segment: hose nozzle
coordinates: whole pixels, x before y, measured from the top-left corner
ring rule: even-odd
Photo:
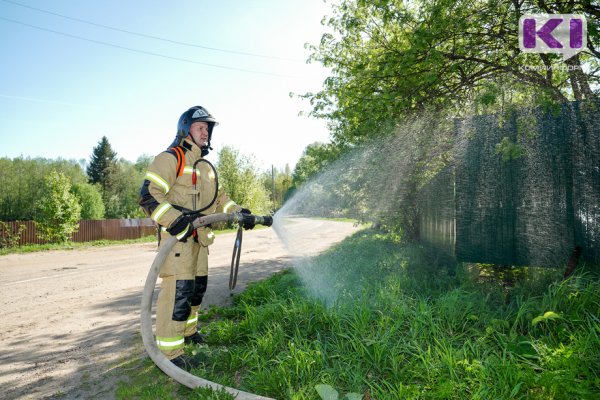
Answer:
[[[272,226],[273,222],[273,220],[272,216],[254,216],[255,220],[255,224],[263,225],[268,227]]]

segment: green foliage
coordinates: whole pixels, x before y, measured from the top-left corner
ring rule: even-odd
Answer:
[[[496,146],[495,153],[502,156],[503,161],[507,161],[514,160],[520,158],[525,155],[525,151],[522,145],[518,143],[513,142],[510,138],[505,136]]]
[[[232,200],[246,208],[250,209],[254,214],[265,214],[272,208],[272,204],[269,199],[269,195],[265,186],[251,160],[247,157],[240,155],[239,151],[228,146],[225,146],[219,151],[216,166],[218,173],[219,183]]]
[[[340,156],[340,152],[335,149],[332,145],[316,142],[308,145],[297,163],[293,173],[292,180],[293,185],[296,189],[317,175]]]
[[[565,101],[598,99],[600,84],[600,34],[597,7],[589,2],[537,1],[527,0],[518,2],[480,0],[467,2],[439,0],[433,1],[379,1],[343,0],[334,4],[332,15],[322,20],[329,30],[312,49],[311,61],[321,63],[333,71],[320,92],[304,94],[312,108],[311,115],[327,120],[333,140],[330,154],[311,156],[309,147],[294,171],[294,185],[289,193],[297,193],[302,184],[324,172],[324,167],[336,159],[335,152],[357,155],[356,149],[385,137],[395,137],[400,144],[415,150],[398,152],[398,165],[380,166],[381,160],[374,154],[373,163],[380,168],[393,167],[404,181],[391,179],[388,189],[398,187],[394,206],[397,212],[382,212],[375,222],[407,238],[418,237],[419,206],[416,193],[438,172],[450,153],[440,150],[439,144],[448,140],[445,129],[436,132],[435,124],[405,136],[401,127],[415,118],[453,118],[481,114],[509,115],[514,107],[540,106],[556,112]],[[573,13],[584,13],[589,24],[589,49],[566,61],[556,54],[522,53],[518,47],[518,21],[520,16],[530,13]],[[372,204],[373,197],[360,190],[360,183],[366,182],[359,172],[355,183],[346,181],[334,188],[315,185],[315,191],[337,199],[352,199],[357,217]],[[538,130],[534,118],[523,118],[517,122],[518,137],[498,143],[497,152],[507,161],[524,157],[527,143]]]
[[[340,399],[339,394],[333,387],[329,385],[320,384],[315,386],[315,390],[317,391],[322,400],[336,400]],[[348,393],[342,398],[349,400],[362,400],[362,395],[357,393]]]
[[[134,163],[124,159],[117,159],[117,154],[112,148],[107,138],[104,136],[93,150],[87,170],[90,183],[97,185],[100,189],[104,205],[106,218],[141,218],[146,217],[139,208],[137,202],[139,194],[139,189],[148,165],[153,160],[151,156],[143,155]]]
[[[25,220],[33,220],[38,212],[39,208],[39,201],[44,197],[44,179],[51,171],[56,170],[67,176],[73,184],[82,183],[87,180],[79,162],[72,160],[68,161],[59,158],[55,160],[40,158],[26,158],[20,157],[15,159],[0,158],[0,186],[2,190],[0,194],[0,220],[8,221]]]
[[[319,257],[250,287],[236,299],[234,308],[213,310],[203,319],[209,346],[194,349],[194,353],[206,362],[193,372],[205,378],[263,395],[283,399],[338,398],[338,391],[375,399],[421,398],[434,399],[461,398],[594,398],[600,391],[600,335],[600,282],[594,276],[580,276],[566,282],[541,285],[534,269],[525,271],[510,293],[497,281],[482,281],[461,265],[456,276],[449,275],[446,269],[434,264],[436,256],[431,249],[416,244],[396,243],[377,231],[369,230],[360,232]],[[537,315],[547,315],[543,322],[531,323]]]
[[[114,165],[111,170],[110,177],[110,184],[104,193],[103,198],[106,210],[105,214],[106,218],[143,218],[145,216],[138,206],[139,189],[144,179],[148,160],[138,160],[136,164],[124,159],[120,159]]]
[[[544,314],[537,317],[532,320],[532,325],[536,325],[541,322],[555,320],[560,318],[560,314],[559,316],[556,312],[549,311],[544,313]]]
[[[0,220],[6,221],[27,220],[35,220],[40,218],[40,201],[45,197],[44,180],[52,171],[56,171],[68,178],[73,193],[81,206],[81,219],[119,218],[141,218],[145,217],[137,204],[140,186],[152,157],[147,155],[140,156],[135,163],[122,159],[118,160],[107,139],[104,136],[95,148],[87,169],[90,176],[86,177],[81,166],[86,162],[60,159],[52,160],[40,158],[0,158],[0,185],[4,189],[0,193]],[[250,162],[241,158],[232,163],[233,169],[228,169],[228,175],[245,186],[239,188],[240,198],[235,200],[240,204],[248,204],[253,211],[266,212],[271,209],[268,193]],[[288,184],[282,174],[277,176],[276,187],[280,197]],[[102,204],[98,201],[100,192]]]
[[[103,136],[96,147],[94,147],[90,160],[86,170],[90,183],[95,184],[99,184],[102,189],[102,194],[105,195],[106,191],[112,186],[111,177],[117,162],[117,154],[112,148],[106,136]]]
[[[311,61],[317,61],[332,69],[332,76],[325,80],[323,91],[303,95],[311,101],[313,115],[327,119],[336,144],[358,144],[369,138],[384,135],[393,130],[395,123],[407,115],[425,110],[452,110],[456,116],[476,110],[485,112],[502,111],[506,105],[540,103],[551,99],[556,102],[574,98],[580,100],[596,96],[592,90],[600,77],[597,70],[599,53],[595,51],[585,52],[565,62],[557,55],[522,53],[518,48],[518,18],[526,13],[584,13],[591,22],[590,42],[598,44],[600,38],[595,17],[597,9],[588,2],[509,2],[496,0],[467,2],[423,1],[408,2],[397,0],[369,2],[357,0],[345,0],[334,6],[333,16],[323,22],[333,31],[323,35],[319,44],[312,47]]]
[[[51,242],[64,242],[68,241],[72,233],[78,229],[78,222],[80,218],[81,206],[78,202],[77,198],[71,191],[71,184],[68,178],[63,174],[53,170],[44,180],[44,195],[40,201],[40,211],[39,216],[35,219],[38,236],[42,239]]]
[[[17,246],[20,240],[22,234],[26,229],[26,225],[20,224],[15,228],[11,228],[7,223],[0,221],[0,249],[12,248]]]
[[[72,193],[77,197],[78,201],[81,206],[81,219],[88,220],[95,220],[104,218],[105,209],[102,197],[96,186],[85,182],[77,183],[72,185]]]
[[[141,154],[143,155],[139,156],[135,163],[135,168],[139,173],[144,174],[145,174],[151,162],[153,161],[154,157],[150,155],[146,154]]]
[[[320,62],[332,70],[321,91],[304,95],[310,102],[313,116],[327,120],[334,141],[329,145],[310,145],[296,167],[292,190],[295,194],[302,184],[324,172],[325,167],[345,154],[361,157],[356,149],[392,136],[401,145],[414,151],[398,150],[397,165],[380,165],[385,158],[374,154],[372,161],[379,169],[394,168],[402,176],[395,205],[396,212],[384,212],[376,222],[406,237],[418,237],[419,210],[416,192],[446,164],[449,153],[439,146],[451,140],[447,129],[424,123],[409,133],[403,128],[407,123],[417,127],[413,120],[435,117],[437,121],[481,113],[508,115],[514,107],[537,105],[556,110],[558,104],[568,100],[596,98],[600,81],[599,54],[593,46],[599,42],[598,23],[593,17],[598,11],[587,2],[513,2],[484,0],[471,2],[433,1],[379,1],[343,0],[333,7],[333,15],[322,22],[332,31],[323,35],[319,44],[312,47],[311,61]],[[567,13],[577,11],[591,18],[590,50],[565,62],[557,55],[521,53],[518,48],[518,18],[525,13]],[[537,132],[533,117],[517,121],[519,135],[516,141],[504,140],[497,145],[497,152],[507,161],[522,157],[525,153],[523,145]],[[365,184],[365,174],[353,182],[343,181],[344,189],[335,188],[337,198],[346,199],[348,194],[357,207],[358,215],[372,203],[359,184]],[[332,193],[331,189],[325,186],[321,192]],[[389,177],[392,185],[399,181]]]
[[[269,193],[274,209],[280,208],[286,199],[286,195],[292,186],[292,180],[291,171],[289,165],[286,165],[284,171],[279,171],[273,167],[270,171],[264,172],[261,176],[261,181],[263,185]]]

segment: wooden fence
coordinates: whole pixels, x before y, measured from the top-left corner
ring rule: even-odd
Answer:
[[[75,242],[83,242],[99,240],[112,240],[135,239],[150,235],[156,234],[156,228],[153,222],[150,218],[142,219],[117,219],[95,220],[79,220],[79,229],[72,235],[71,240]],[[25,225],[25,230],[20,234],[19,246],[27,244],[42,244],[46,242],[38,238],[35,223],[32,221],[10,221],[5,223],[9,232],[17,232],[20,225]],[[6,235],[8,232],[0,232],[0,235]]]

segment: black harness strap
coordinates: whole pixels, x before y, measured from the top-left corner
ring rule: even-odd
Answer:
[[[243,228],[241,224],[240,225],[237,234],[235,242],[232,256],[231,269],[230,271],[229,288],[231,292],[235,287],[237,282],[237,278],[239,267],[242,243],[243,232]]]

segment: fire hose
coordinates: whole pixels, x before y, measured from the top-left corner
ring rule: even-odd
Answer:
[[[269,398],[231,388],[212,382],[191,374],[179,368],[169,361],[158,348],[153,334],[151,315],[153,294],[160,269],[172,249],[177,242],[177,238],[172,236],[164,241],[151,266],[144,287],[141,304],[141,331],[143,343],[149,356],[158,367],[169,376],[181,384],[193,389],[199,387],[209,387],[215,390],[224,390],[234,396],[238,400],[273,400]],[[216,214],[199,217],[193,221],[194,228],[220,222],[243,222],[245,218],[254,218],[254,224],[271,226],[273,217],[236,213],[230,214]],[[230,287],[233,278],[230,276]],[[239,247],[237,257],[239,263]]]

